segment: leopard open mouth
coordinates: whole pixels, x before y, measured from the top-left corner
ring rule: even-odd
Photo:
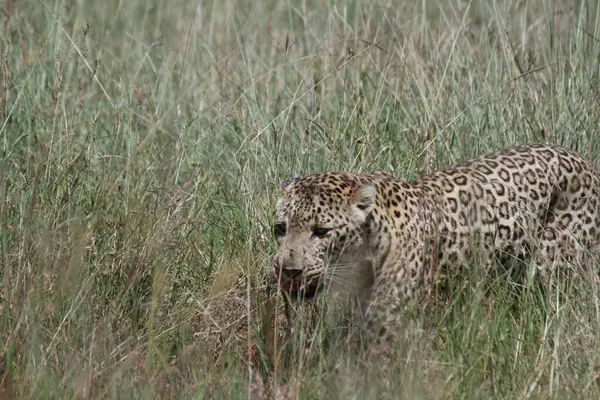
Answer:
[[[289,295],[294,300],[310,301],[317,297],[321,293],[323,286],[318,278],[315,278],[307,281],[305,280],[283,280],[280,282],[280,286],[283,292]]]

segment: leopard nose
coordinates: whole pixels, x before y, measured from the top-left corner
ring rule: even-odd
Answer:
[[[300,276],[303,270],[299,269],[287,268],[275,262],[274,267],[274,271],[276,276],[278,277],[280,276],[285,279],[290,279],[288,280],[294,279]]]
[[[281,272],[282,276],[288,279],[294,279],[298,277],[302,272],[302,270],[296,269],[285,269],[285,268],[281,270]]]

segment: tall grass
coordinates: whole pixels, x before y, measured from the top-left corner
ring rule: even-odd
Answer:
[[[272,213],[277,184],[290,177],[325,169],[360,171],[381,169],[408,179],[467,157],[525,142],[559,143],[576,149],[599,165],[600,143],[600,4],[595,1],[351,1],[86,1],[3,1],[0,32],[0,277],[0,396],[7,398],[139,398],[162,397],[205,398],[490,398],[598,398],[600,313],[595,279],[581,276],[571,287],[539,295],[519,292],[501,277],[484,288],[475,275],[456,280],[447,302],[416,318],[407,318],[395,364],[384,370],[360,358],[345,340],[337,313],[300,309],[290,337],[282,303],[269,280]]]

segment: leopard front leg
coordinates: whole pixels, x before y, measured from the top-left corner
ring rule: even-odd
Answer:
[[[402,333],[403,319],[408,318],[407,313],[414,309],[415,301],[423,297],[432,281],[433,277],[424,267],[426,263],[423,257],[418,255],[418,247],[414,247],[408,254],[406,258],[386,267],[376,278],[372,294],[365,312],[363,321],[363,338],[369,351],[377,353],[387,352]]]
[[[397,335],[396,329],[399,325],[400,314],[402,313],[402,299],[395,293],[387,293],[385,294],[375,295],[370,301],[364,316],[363,329],[363,338],[368,350],[378,352],[387,351]]]

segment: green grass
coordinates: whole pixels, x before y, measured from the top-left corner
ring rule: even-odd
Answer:
[[[364,171],[381,169],[407,179],[468,157],[520,143],[543,142],[569,145],[600,166],[600,4],[595,1],[349,1],[324,0],[284,1],[59,1],[5,0],[0,7],[0,277],[0,396],[6,398],[353,398],[598,398],[600,310],[596,280],[585,275],[566,288],[539,295],[513,289],[502,276],[484,288],[475,275],[456,280],[446,303],[406,322],[394,365],[384,369],[358,357],[329,313],[310,327],[310,310],[300,310],[290,347],[282,304],[267,280],[273,243],[270,233],[277,184],[291,177],[325,169]]]

